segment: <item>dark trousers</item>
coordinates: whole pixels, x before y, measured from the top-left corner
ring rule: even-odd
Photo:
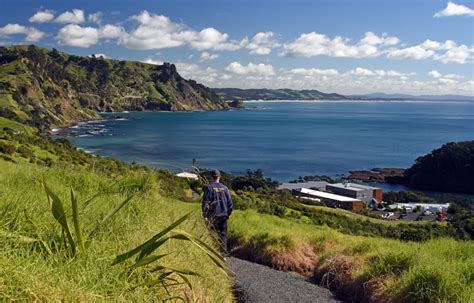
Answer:
[[[221,217],[215,217],[211,219],[210,226],[211,230],[213,230],[217,235],[220,243],[219,243],[224,253],[228,252],[227,251],[227,217],[223,216]]]

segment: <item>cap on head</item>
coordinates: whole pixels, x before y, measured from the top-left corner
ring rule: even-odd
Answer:
[[[215,169],[211,170],[211,176],[215,179],[219,178],[221,175],[219,170]]]

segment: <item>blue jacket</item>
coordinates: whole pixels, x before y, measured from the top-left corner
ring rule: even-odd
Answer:
[[[223,184],[214,182],[205,187],[204,188],[204,193],[202,203],[202,208],[203,214],[205,218],[210,219],[214,217],[229,217],[233,210],[233,202],[230,195],[228,188]]]

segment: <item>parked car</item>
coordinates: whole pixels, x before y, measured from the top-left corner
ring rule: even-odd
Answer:
[[[407,217],[407,214],[405,213],[401,213],[398,218],[399,219],[403,219]]]
[[[389,218],[393,216],[394,214],[394,212],[386,212],[388,213],[384,213],[382,216],[382,218]]]
[[[439,213],[437,217],[438,222],[439,221],[446,220],[447,218],[446,214],[442,213]]]

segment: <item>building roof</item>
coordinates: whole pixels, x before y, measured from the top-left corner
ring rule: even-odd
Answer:
[[[198,179],[198,175],[194,174],[195,173],[182,172],[177,174],[176,175],[176,176],[184,178],[194,179]]]
[[[318,191],[306,188],[301,188],[296,190],[300,191],[299,192],[310,195],[314,196],[315,198],[319,198],[328,199],[341,202],[356,202],[361,201],[361,200],[343,196],[329,193],[320,191]]]
[[[330,184],[326,185],[329,186],[339,188],[346,189],[354,191],[369,190],[374,190],[379,188],[355,183],[337,183],[335,184]]]
[[[287,189],[289,190],[303,188],[313,188],[324,189],[328,182],[322,181],[309,181],[309,182],[289,183],[284,183],[278,186],[277,189]]]
[[[448,208],[450,205],[450,203],[439,204],[437,203],[396,203],[393,205],[396,205],[401,208],[406,207],[418,207],[416,206],[425,207],[432,207],[436,208],[439,207]]]

